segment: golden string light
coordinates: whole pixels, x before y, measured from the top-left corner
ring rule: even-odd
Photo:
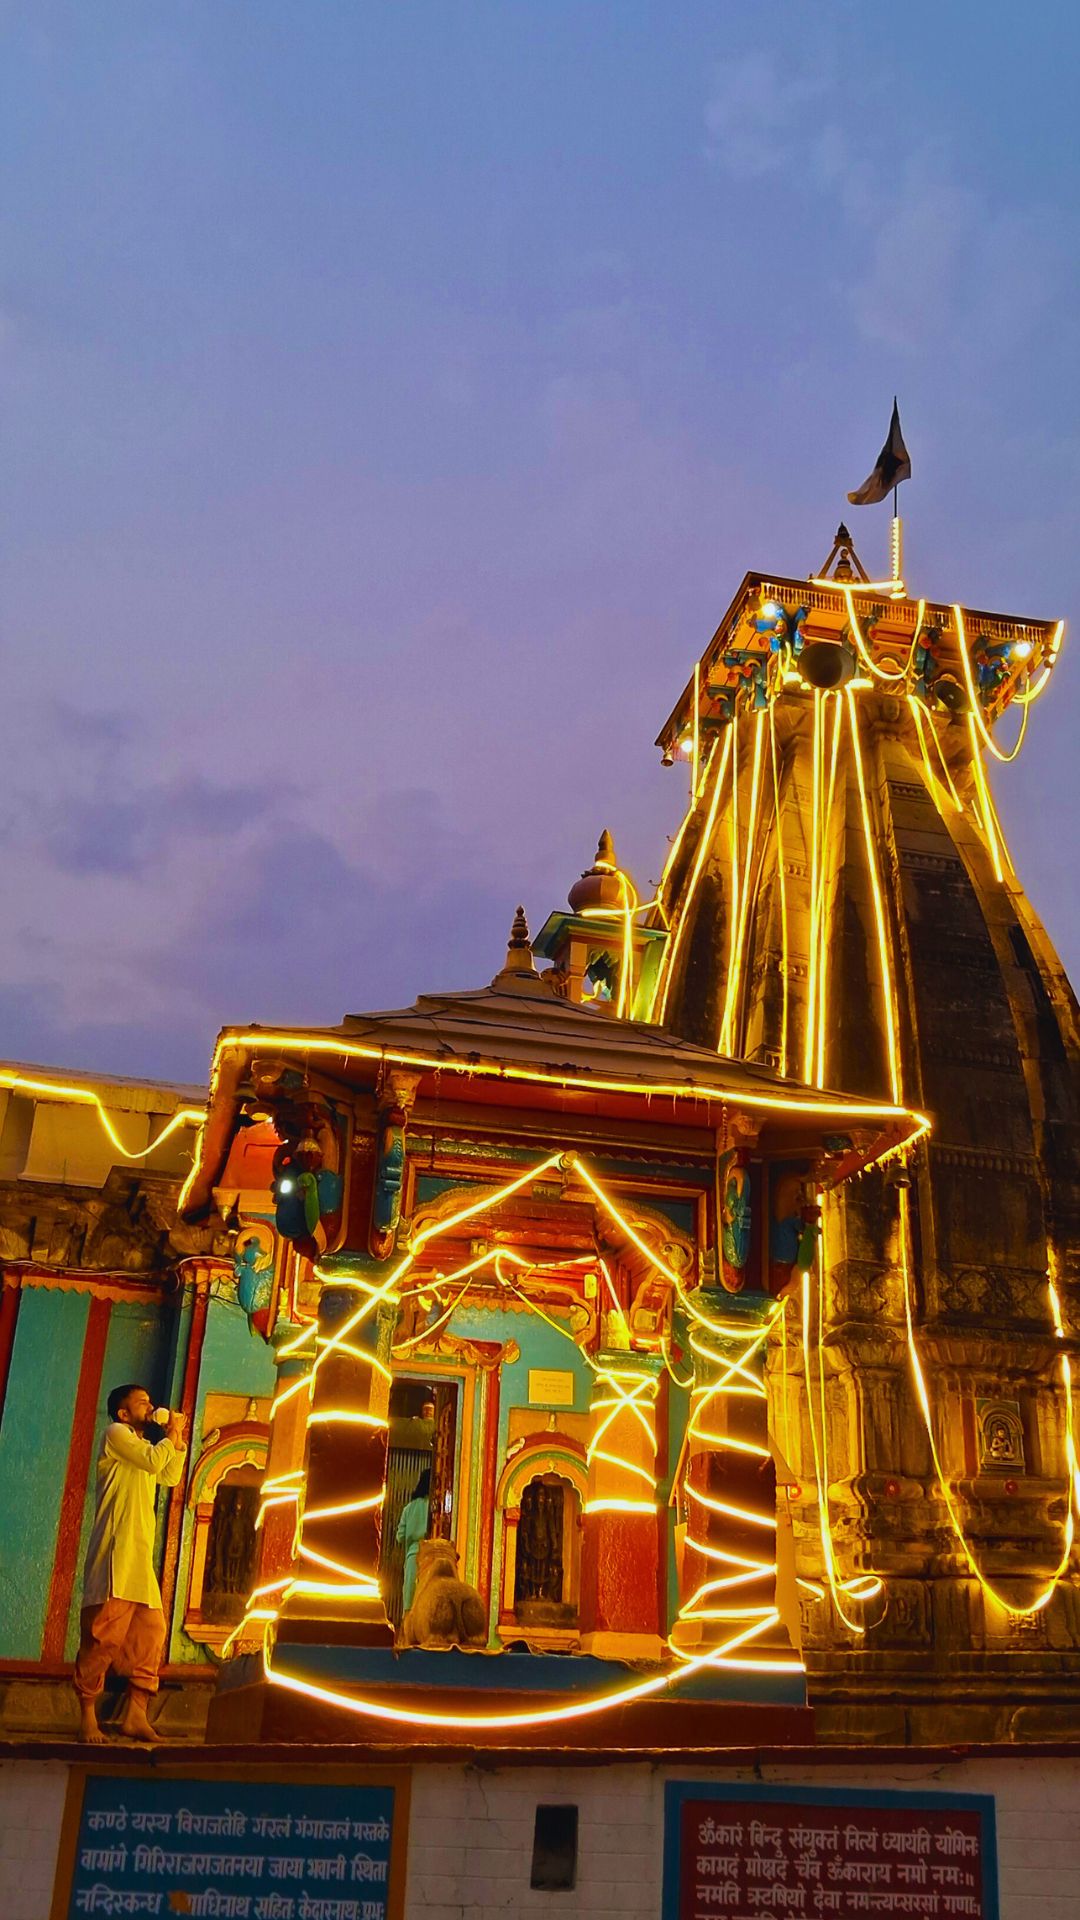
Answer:
[[[590,1410],[603,1416],[591,1436],[586,1452],[588,1467],[600,1461],[644,1484],[647,1499],[637,1486],[624,1494],[589,1497],[584,1508],[585,1514],[606,1511],[652,1514],[656,1512],[655,1458],[657,1446],[655,1423],[656,1378],[602,1360],[594,1364],[600,1396],[593,1399]],[[615,1455],[603,1443],[625,1417],[636,1421],[644,1434],[646,1450],[652,1458],[653,1467],[644,1467],[627,1458],[625,1453]]]
[[[783,836],[783,822],[775,724],[775,701],[769,706],[770,748],[774,804],[775,855],[780,911],[781,947],[781,1024],[779,1072],[786,1078],[788,1068],[789,962],[786,875]]]
[[[0,1089],[7,1089],[17,1094],[31,1094],[48,1099],[92,1106],[103,1130],[117,1152],[124,1158],[133,1162],[148,1158],[175,1132],[182,1127],[203,1125],[207,1116],[204,1108],[179,1108],[145,1148],[129,1149],[119,1137],[108,1110],[100,1094],[94,1089],[64,1082],[24,1075],[12,1069],[0,1068]]]
[[[739,986],[751,895],[751,865],[756,850],[755,839],[759,805],[766,714],[763,710],[755,715],[753,753],[744,860],[740,882],[738,877],[739,839],[734,783],[736,778],[733,759],[732,851],[731,952],[725,991],[725,1000],[717,1046],[718,1053],[731,1053],[735,1048],[739,1008]]]
[[[689,1459],[683,1487],[687,1515],[685,1549],[726,1570],[703,1580],[681,1603],[669,1644],[677,1654],[680,1628],[698,1631],[707,1623],[744,1623],[756,1638],[777,1624],[780,1616],[775,1600],[777,1518],[774,1504],[771,1513],[731,1500],[722,1500],[694,1485],[690,1470],[695,1441],[698,1451],[731,1453],[770,1460],[769,1448],[729,1432],[728,1399],[766,1401],[766,1390],[758,1371],[751,1366],[785,1308],[779,1301],[763,1323],[711,1322],[704,1330],[698,1322],[689,1344],[704,1365],[695,1371],[684,1449]],[[717,1546],[697,1532],[699,1509],[702,1516],[712,1513],[758,1529],[769,1536],[769,1550],[762,1556],[750,1556]],[[762,1601],[763,1585],[770,1597]]]
[[[913,1378],[935,1474],[952,1530],[968,1567],[990,1602],[1000,1609],[1026,1617],[1038,1613],[1048,1605],[1070,1564],[1075,1534],[1074,1512],[1080,1493],[1075,1434],[1071,1371],[1068,1354],[1061,1354],[1061,1368],[1065,1402],[1066,1452],[1068,1471],[1067,1506],[1060,1557],[1048,1580],[1030,1603],[1022,1606],[1013,1598],[1003,1595],[984,1575],[969,1544],[954,1492],[943,1467],[935,1435],[930,1397],[915,1336],[910,1251],[909,1199],[906,1189],[899,1190],[899,1238],[908,1350]],[[1055,1333],[1058,1338],[1064,1337],[1058,1296],[1051,1271],[1048,1275],[1048,1288]]]
[[[958,603],[953,609],[957,632],[958,647],[969,704],[969,719],[974,721],[984,746],[1000,762],[1007,764],[1016,759],[1022,747],[1026,731],[1029,701],[1022,701],[1022,715],[1019,735],[1012,749],[1005,751],[997,746],[983,718],[981,705],[974,679],[962,611]]]
[[[818,1266],[818,1318],[817,1335],[819,1407],[815,1418],[811,1336],[810,1273],[805,1269],[801,1275],[803,1372],[814,1469],[819,1536],[828,1587],[838,1616],[853,1634],[864,1634],[867,1626],[846,1612],[846,1602],[870,1600],[882,1592],[884,1583],[875,1575],[860,1576],[846,1581],[839,1572],[831,1523],[828,1465],[827,1411],[824,1372],[824,1313],[822,1283],[823,1251],[819,1245]]]
[[[649,1017],[653,1017],[656,1001],[659,997],[659,1010],[655,1016],[659,1024],[663,1024],[678,952],[711,841],[727,770],[731,757],[734,725],[725,732],[721,750],[713,772],[711,792],[706,817],[700,833],[694,861],[682,909],[666,944]]]

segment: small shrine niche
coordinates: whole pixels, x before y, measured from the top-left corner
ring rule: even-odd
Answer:
[[[578,1541],[580,1525],[580,1501],[571,1483],[552,1472],[539,1475],[526,1485],[521,1496],[514,1559],[514,1619],[524,1627],[574,1628],[578,1620]]]

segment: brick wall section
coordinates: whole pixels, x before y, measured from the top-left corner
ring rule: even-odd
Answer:
[[[4,1920],[48,1920],[69,1768],[60,1763],[42,1764],[7,1762],[0,1765],[0,1913]]]
[[[750,1781],[749,1771],[711,1767],[653,1768],[642,1764],[492,1769],[433,1764],[414,1768],[406,1920],[507,1920],[508,1915],[547,1915],[556,1920],[660,1920],[664,1787],[665,1779]],[[1077,1920],[1080,1910],[1080,1761],[1017,1758],[923,1765],[792,1768],[768,1767],[760,1777],[768,1783],[993,1794],[997,1809],[1001,1920]],[[3,1920],[48,1920],[68,1769],[59,1763],[0,1762],[0,1915]],[[569,1802],[579,1806],[578,1884],[572,1893],[537,1892],[529,1888],[535,1808],[539,1802]]]

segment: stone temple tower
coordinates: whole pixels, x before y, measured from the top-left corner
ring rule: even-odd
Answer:
[[[811,1692],[825,1733],[882,1740],[1023,1739],[1075,1727],[1080,1691],[1080,1569],[1072,1541],[1079,1486],[1071,1390],[1080,1368],[1080,1023],[1075,997],[1010,862],[990,790],[987,764],[1015,756],[1061,647],[1062,626],[912,600],[898,582],[869,582],[842,527],[822,575],[809,581],[747,574],[658,740],[666,758],[690,762],[692,801],[662,880],[655,919],[669,928],[662,963],[642,1013],[688,1038],[821,1086],[917,1106],[931,1124],[913,1153],[830,1196],[823,1181],[821,1251],[788,1306],[786,1391],[775,1341],[769,1364],[775,1428],[791,1455],[790,1501]],[[778,1196],[765,1237],[782,1229]]]

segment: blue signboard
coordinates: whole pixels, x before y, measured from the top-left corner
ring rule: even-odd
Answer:
[[[169,1777],[155,1772],[143,1775],[89,1774],[85,1780],[69,1872],[67,1904],[59,1887],[54,1913],[69,1920],[92,1916],[158,1916],[174,1920],[391,1920],[400,1907],[401,1889],[392,1887],[397,1789],[392,1785],[269,1778]],[[403,1817],[399,1819],[399,1848],[404,1839]]]

